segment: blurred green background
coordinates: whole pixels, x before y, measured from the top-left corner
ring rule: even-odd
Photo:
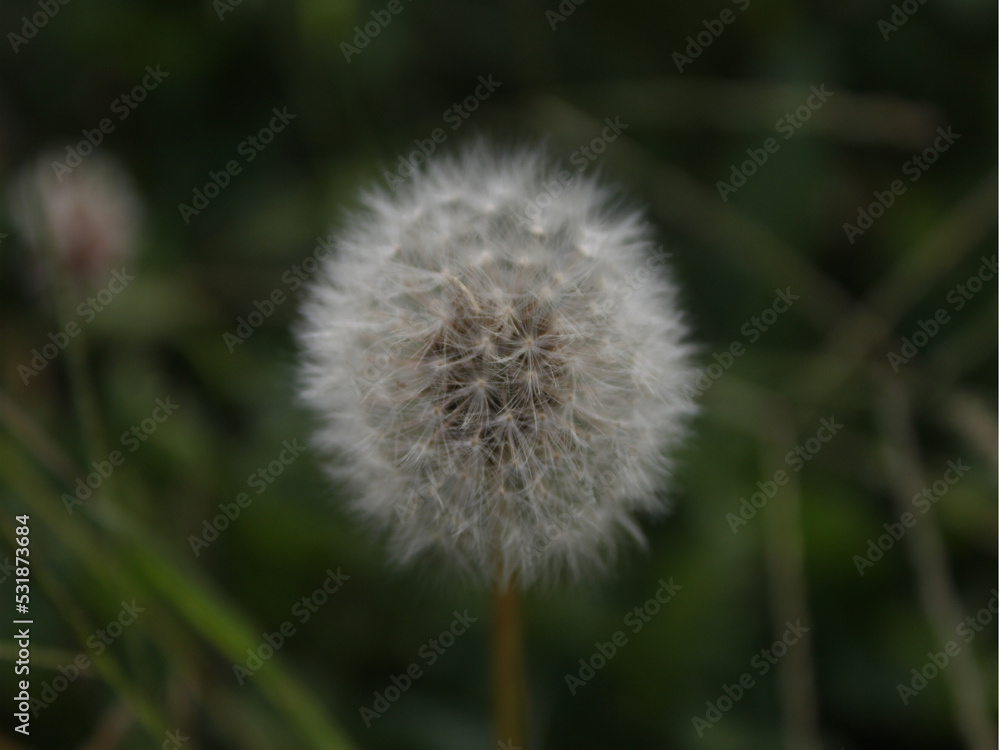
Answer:
[[[0,160],[6,209],[0,222],[0,602],[4,748],[479,748],[491,745],[488,680],[488,597],[438,580],[432,570],[390,571],[383,548],[346,517],[313,452],[281,452],[308,437],[311,420],[295,404],[295,351],[289,332],[298,304],[297,271],[360,194],[441,127],[446,151],[479,133],[516,143],[545,140],[554,153],[622,186],[649,214],[672,257],[706,370],[702,413],[680,458],[670,518],[647,525],[650,548],[629,554],[610,579],[528,595],[526,605],[531,734],[534,748],[996,748],[997,664],[997,459],[996,114],[996,6],[985,1],[664,3],[412,2],[389,3],[74,0],[65,4],[13,0],[4,4],[0,58]],[[99,254],[102,238],[121,239],[114,211],[87,223],[71,211],[60,214],[77,257],[67,264],[25,227],[24,188],[60,205],[52,165],[107,119],[100,144],[67,181],[112,158],[129,174],[142,211],[113,263]],[[27,738],[12,731],[15,514],[30,514],[33,696],[42,701]],[[565,680],[621,629],[629,641],[573,695]],[[361,713],[415,662],[423,674],[368,727]],[[681,591],[635,633],[626,617],[672,578]],[[114,449],[125,459],[82,504],[64,502]],[[478,620],[430,665],[426,648],[465,609]],[[133,279],[94,316],[78,311],[124,267]],[[196,216],[182,211],[233,159],[240,168]],[[248,654],[288,621],[295,632],[248,676]],[[71,321],[81,327],[35,376],[22,370]],[[799,620],[809,630],[764,672],[761,654]],[[951,640],[960,650],[921,690],[914,674]],[[271,122],[273,107],[295,117],[260,150],[243,144]],[[783,470],[790,479],[755,513],[740,504]],[[606,117],[628,126],[594,158],[579,155],[603,130]],[[843,426],[812,455],[808,440],[830,419]],[[787,313],[770,315],[777,289],[799,296]],[[848,237],[860,210],[880,215],[861,236]],[[778,146],[761,165],[742,165],[771,138]],[[950,460],[969,467],[954,484],[942,483]],[[206,523],[228,526],[194,553]],[[248,319],[277,289],[282,293],[267,317]],[[901,186],[887,210],[871,205],[897,181]],[[349,577],[328,598],[320,587],[337,572]],[[755,173],[723,200],[734,170]],[[907,511],[915,523],[897,539],[887,536]],[[102,205],[100,181],[78,203]],[[808,110],[813,86],[833,93]],[[476,99],[480,76],[500,85]],[[938,127],[959,135],[943,152]],[[930,147],[926,172],[910,160]],[[925,486],[935,502],[912,502]]]

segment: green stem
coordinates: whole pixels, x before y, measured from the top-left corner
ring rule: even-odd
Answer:
[[[493,595],[492,663],[495,732],[497,741],[491,748],[504,747],[523,748],[525,744],[523,646],[520,596],[514,579],[506,583],[499,581],[495,584]]]

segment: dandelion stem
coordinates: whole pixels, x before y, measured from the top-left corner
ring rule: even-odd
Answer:
[[[523,649],[520,596],[515,579],[504,582],[501,578],[494,586],[493,600],[492,661],[495,733],[498,741],[492,748],[501,747],[523,748],[525,743],[524,720],[524,696]]]

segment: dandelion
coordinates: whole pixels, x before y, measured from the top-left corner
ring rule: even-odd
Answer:
[[[137,192],[125,169],[115,160],[95,154],[67,174],[57,175],[52,166],[60,157],[53,152],[41,156],[22,170],[10,190],[12,217],[27,243],[41,254],[47,247],[69,278],[84,287],[104,282],[111,270],[122,265],[133,254],[141,211]]]
[[[128,284],[125,262],[133,257],[141,218],[140,198],[125,167],[115,159],[95,153],[71,170],[55,171],[62,157],[54,151],[40,155],[20,171],[8,189],[10,215],[26,246],[33,251],[26,279],[40,299],[48,296],[60,328],[40,354],[34,349],[30,367],[23,363],[17,368],[25,386],[61,352],[66,351],[67,375],[72,388],[77,416],[92,455],[106,454],[96,389],[91,377],[86,342],[79,319],[85,324],[107,305],[112,293]],[[99,495],[103,510],[108,510],[108,488]],[[87,295],[101,287],[93,297]],[[70,346],[71,337],[78,342]]]
[[[506,622],[516,621],[514,585],[579,577],[607,568],[624,538],[643,539],[635,515],[663,511],[664,501],[657,493],[670,471],[669,450],[677,444],[694,409],[688,390],[693,375],[686,326],[676,303],[677,293],[640,212],[621,209],[610,190],[583,176],[560,181],[558,168],[539,150],[500,152],[479,141],[458,155],[432,162],[394,193],[376,189],[364,196],[364,209],[350,217],[305,304],[299,338],[304,356],[304,401],[319,415],[318,447],[335,458],[330,473],[350,483],[350,507],[375,528],[387,532],[392,557],[404,562],[429,556],[446,562],[450,569],[496,586],[500,651],[517,651]]]

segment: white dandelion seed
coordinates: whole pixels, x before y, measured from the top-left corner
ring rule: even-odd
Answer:
[[[693,375],[683,318],[676,306],[676,294],[641,215],[615,207],[611,193],[591,179],[575,176],[554,199],[546,189],[560,172],[540,151],[500,152],[480,142],[451,157],[433,161],[394,194],[377,188],[364,197],[364,210],[352,216],[336,242],[337,252],[311,287],[298,333],[304,359],[304,400],[320,418],[316,444],[333,458],[331,473],[350,482],[351,508],[388,534],[393,557],[406,561],[434,552],[476,578],[504,582],[515,576],[523,585],[607,566],[624,536],[643,539],[634,515],[664,509],[656,493],[671,470],[668,454],[683,435],[694,405],[688,395]]]

